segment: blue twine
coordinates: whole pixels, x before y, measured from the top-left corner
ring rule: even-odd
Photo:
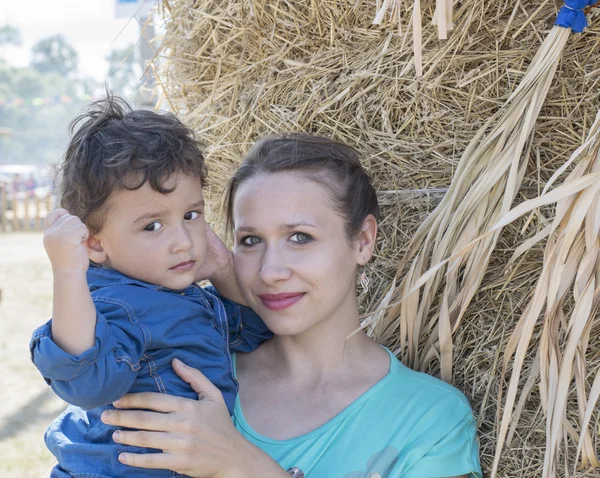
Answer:
[[[555,25],[567,28],[571,28],[574,32],[579,33],[583,31],[588,25],[585,13],[584,12],[584,8],[595,4],[599,0],[565,0],[565,5],[559,10],[557,19]]]

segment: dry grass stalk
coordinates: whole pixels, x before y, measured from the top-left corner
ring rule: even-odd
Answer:
[[[372,23],[375,25],[380,25],[386,23],[393,25],[396,24],[398,29],[398,34],[402,35],[402,14],[403,0],[378,0],[376,3],[375,16]],[[448,32],[454,29],[453,16],[453,0],[435,0],[435,9],[433,14],[431,23],[437,27],[438,34],[438,38],[442,40],[447,40]],[[421,12],[420,7],[418,11],[420,16]]]
[[[409,250],[399,265],[396,279],[400,281],[408,262],[413,261],[392,299],[397,305],[389,309],[380,328],[379,339],[388,342],[394,336],[396,341],[395,350],[409,366],[425,371],[438,353],[441,357],[442,378],[450,382],[452,378],[452,334],[458,328],[470,302],[481,284],[492,252],[500,235],[500,230],[478,242],[465,255],[459,256],[448,265],[439,269],[425,285],[421,293],[408,295],[426,271],[461,250],[486,231],[509,211],[521,185],[527,162],[522,156],[571,31],[564,28],[554,27],[551,31],[517,88],[505,105],[479,130],[462,155],[448,192],[444,198],[411,239]],[[437,296],[442,300],[436,303]],[[399,302],[406,295],[406,300]]]
[[[293,130],[324,134],[357,147],[364,154],[365,163],[381,194],[383,212],[376,256],[365,270],[370,279],[369,291],[360,297],[362,311],[372,311],[389,290],[411,237],[444,195],[461,156],[477,131],[503,106],[523,77],[556,16],[561,0],[524,0],[516,3],[490,0],[463,0],[454,4],[454,30],[446,41],[439,41],[436,27],[431,24],[435,1],[422,0],[423,77],[415,80],[412,22],[413,3],[404,1],[398,15],[404,31],[371,24],[376,14],[375,1],[325,0],[318,2],[286,2],[279,0],[169,0],[163,47],[157,68],[173,107],[205,142],[210,178],[206,199],[217,220],[221,189],[253,141],[265,135]],[[502,353],[530,298],[541,273],[543,250],[540,243],[516,259],[508,275],[504,271],[513,252],[544,228],[553,211],[541,207],[530,220],[520,219],[503,227],[484,278],[453,337],[453,382],[469,396],[478,420],[484,476],[490,475],[496,445],[498,393],[502,385]],[[537,195],[551,176],[582,142],[600,106],[600,31],[597,13],[592,13],[590,30],[569,40],[527,148],[527,165],[518,201]],[[534,358],[542,338],[541,326],[535,326],[519,384],[532,390],[517,402],[521,416],[499,461],[498,476],[519,478],[542,475],[545,447],[545,420],[538,388],[530,377],[537,377]],[[599,326],[591,330],[584,376],[593,376],[600,365]],[[576,442],[568,435],[569,451],[564,449],[559,474],[575,467]],[[579,416],[578,403],[568,403],[567,414],[572,421]],[[439,375],[439,359],[433,359],[427,371]],[[385,191],[424,190],[421,194],[385,193]],[[599,422],[598,407],[591,412],[590,425]],[[389,337],[388,347],[398,343],[397,337]],[[596,449],[600,444],[598,435],[591,435]],[[591,476],[578,470],[576,476]],[[512,373],[512,361],[505,372]]]
[[[541,275],[532,298],[514,330],[504,357],[504,370],[515,356],[501,422],[492,476],[496,473],[508,427],[519,421],[519,413],[512,414],[519,384],[520,371],[529,347],[534,328],[544,309],[542,340],[538,351],[540,363],[540,392],[547,419],[546,430],[547,438],[543,478],[555,477],[559,448],[563,433],[574,434],[576,429],[568,425],[567,408],[570,399],[578,403],[580,433],[576,435],[577,457],[582,454],[581,468],[600,466],[595,455],[589,430],[589,422],[600,393],[600,368],[596,373],[592,388],[588,395],[586,354],[600,301],[600,112],[584,144],[551,179],[544,190],[574,161],[578,162],[563,184],[563,188],[582,180],[587,175],[596,173],[595,180],[575,195],[564,198],[557,202],[554,220],[524,248],[515,252],[510,264],[544,237],[548,236]],[[561,347],[560,334],[566,334],[566,347]],[[575,380],[575,394],[570,386]],[[572,296],[572,304],[567,301]]]

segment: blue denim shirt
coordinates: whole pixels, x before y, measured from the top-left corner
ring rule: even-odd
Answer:
[[[30,346],[33,361],[47,382],[59,397],[71,404],[64,413],[53,422],[46,433],[46,444],[59,462],[51,477],[177,477],[177,473],[161,470],[142,470],[121,465],[117,456],[122,451],[143,452],[148,450],[114,444],[112,434],[117,428],[104,425],[99,418],[104,409],[113,408],[111,403],[127,393],[150,391],[197,399],[197,393],[173,372],[171,362],[174,357],[201,371],[222,391],[228,409],[232,414],[238,387],[233,374],[230,351],[250,352],[272,335],[261,320],[252,310],[218,296],[212,287],[204,289],[194,284],[183,290],[175,291],[133,279],[113,270],[91,267],[86,275],[97,314],[95,346],[77,356],[66,353],[51,340],[51,321],[34,331]]]

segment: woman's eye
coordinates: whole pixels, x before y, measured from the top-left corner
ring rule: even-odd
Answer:
[[[145,226],[144,230],[146,231],[153,232],[158,230],[162,228],[163,226],[160,222],[156,221]]]
[[[198,211],[189,211],[184,215],[184,219],[187,220],[192,220],[197,219],[200,215],[201,213]]]
[[[241,239],[240,243],[245,246],[253,246],[260,243],[261,239],[257,236],[246,236]]]
[[[299,244],[303,244],[308,242],[312,240],[312,237],[309,235],[301,232],[297,232],[297,233],[292,234],[290,238],[291,241]]]

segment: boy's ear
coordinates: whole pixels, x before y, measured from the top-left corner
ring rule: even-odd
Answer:
[[[358,257],[357,261],[359,265],[365,265],[371,259],[375,245],[377,233],[377,221],[373,215],[369,214],[365,219],[358,234],[358,250],[357,248]]]
[[[100,264],[107,260],[107,255],[102,245],[101,239],[96,235],[90,235],[84,244],[87,250],[89,259],[94,262]]]

